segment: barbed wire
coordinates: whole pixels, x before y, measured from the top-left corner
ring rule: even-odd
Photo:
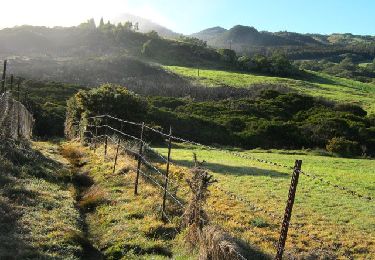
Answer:
[[[246,199],[239,195],[229,191],[222,188],[217,184],[213,184],[214,188],[224,193],[230,198],[243,203],[248,206],[251,210],[260,211],[270,217],[275,221],[278,222],[280,221],[280,217],[273,213],[265,209]],[[302,233],[311,239],[323,245],[323,241],[317,237],[309,234],[310,233],[300,228],[296,225],[290,222],[290,226],[295,229],[299,232]],[[148,179],[163,191],[165,191],[164,186],[149,174],[140,169],[141,175]],[[157,172],[163,177],[165,177],[165,175],[143,156],[141,156],[142,160],[145,164],[145,165],[149,166]],[[167,190],[167,195],[182,209],[186,209],[182,202]],[[222,216],[226,216],[227,214],[222,212],[216,208],[214,211]],[[230,220],[240,226],[244,226],[244,223],[241,223],[233,219]],[[113,144],[118,144],[116,140],[109,136],[107,136],[109,140],[113,142]],[[161,213],[164,215],[168,222],[172,223],[164,211]],[[139,156],[139,154],[135,152],[132,153]],[[127,151],[132,151],[128,149],[123,146]],[[274,242],[274,246],[278,245]],[[172,183],[171,179],[168,181]],[[101,135],[104,137],[107,135]]]
[[[209,150],[214,150],[224,152],[240,158],[247,159],[267,164],[274,166],[281,167],[287,169],[293,169],[293,167],[274,162],[267,160],[254,157],[255,156],[245,155],[240,153],[227,150],[207,145],[192,141],[179,137],[167,134],[161,131],[145,125],[146,128],[154,132],[164,136],[169,137],[173,140],[197,146],[202,147]],[[347,187],[341,185],[335,184],[315,174],[306,172],[301,170],[301,174],[315,180],[319,180],[320,182],[324,183],[329,186],[339,190],[344,191],[348,194],[368,201],[373,201],[375,198],[369,195],[364,195]],[[109,116],[110,118],[121,121],[129,123],[133,123],[135,125],[141,125],[143,124],[123,120],[118,118]],[[104,115],[104,117],[108,115]]]

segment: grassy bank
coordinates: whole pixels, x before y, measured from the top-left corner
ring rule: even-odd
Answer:
[[[79,259],[83,252],[83,248],[79,241],[81,234],[81,228],[79,214],[75,207],[75,201],[68,184],[71,176],[70,170],[64,166],[64,162],[60,162],[53,159],[54,155],[58,153],[57,147],[52,144],[44,145],[37,143],[31,148],[28,144],[16,144],[2,140],[0,148],[0,259]]]
[[[162,198],[162,194],[158,188],[150,183],[144,178],[140,177],[139,190],[139,196],[134,196],[134,185],[136,161],[122,152],[118,159],[117,169],[113,174],[113,162],[115,147],[110,146],[106,159],[103,158],[103,146],[95,152],[76,143],[65,143],[62,147],[62,153],[70,160],[80,165],[81,185],[88,186],[83,192],[79,201],[80,208],[84,212],[88,230],[88,238],[101,253],[105,259],[170,259],[195,259],[194,254],[187,253],[182,242],[182,235],[177,235],[178,219],[175,219],[173,209],[169,212],[172,222],[166,224],[161,220],[160,209]]]

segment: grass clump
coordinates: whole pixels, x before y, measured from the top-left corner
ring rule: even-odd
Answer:
[[[95,209],[98,206],[106,202],[106,195],[104,191],[98,186],[92,186],[85,192],[79,202],[79,207],[85,211],[91,211]]]

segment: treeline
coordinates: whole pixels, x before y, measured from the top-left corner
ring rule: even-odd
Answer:
[[[71,131],[71,124],[83,117],[94,115],[107,114],[137,122],[144,121],[148,124],[166,129],[172,124],[175,135],[207,144],[216,144],[236,146],[247,148],[283,148],[287,149],[316,148],[325,148],[344,156],[375,155],[375,117],[366,117],[366,112],[358,106],[349,104],[339,104],[293,93],[282,93],[272,90],[263,91],[256,97],[227,100],[199,102],[184,98],[177,98],[155,97],[144,98],[133,93],[122,87],[107,84],[101,87],[87,91],[81,91],[69,100],[68,104],[66,124],[68,132]]]

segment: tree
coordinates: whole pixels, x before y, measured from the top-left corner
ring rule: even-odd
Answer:
[[[218,52],[221,56],[222,60],[233,64],[236,63],[237,59],[237,56],[235,51],[228,49],[219,49]]]
[[[136,22],[133,27],[134,29],[134,31],[139,31],[139,24],[140,23]]]
[[[78,26],[81,28],[93,30],[96,29],[96,25],[94,19],[92,18],[88,20],[86,21],[88,22],[82,23]]]
[[[101,17],[99,25],[99,28],[103,28],[104,26],[104,22],[103,17]]]
[[[152,46],[151,47],[152,43],[152,40],[149,40],[143,44],[141,51],[142,54],[148,57],[151,57],[153,55]]]
[[[288,58],[284,54],[274,53],[271,57],[271,65],[270,72],[275,75],[285,76],[292,75],[294,71],[293,65],[291,63]]]
[[[128,21],[124,23],[124,26],[125,30],[129,30],[129,31],[133,29],[133,23],[129,21]]]
[[[160,38],[157,32],[153,30],[152,31],[147,33],[146,35],[150,37],[151,38],[155,39],[159,39]]]

